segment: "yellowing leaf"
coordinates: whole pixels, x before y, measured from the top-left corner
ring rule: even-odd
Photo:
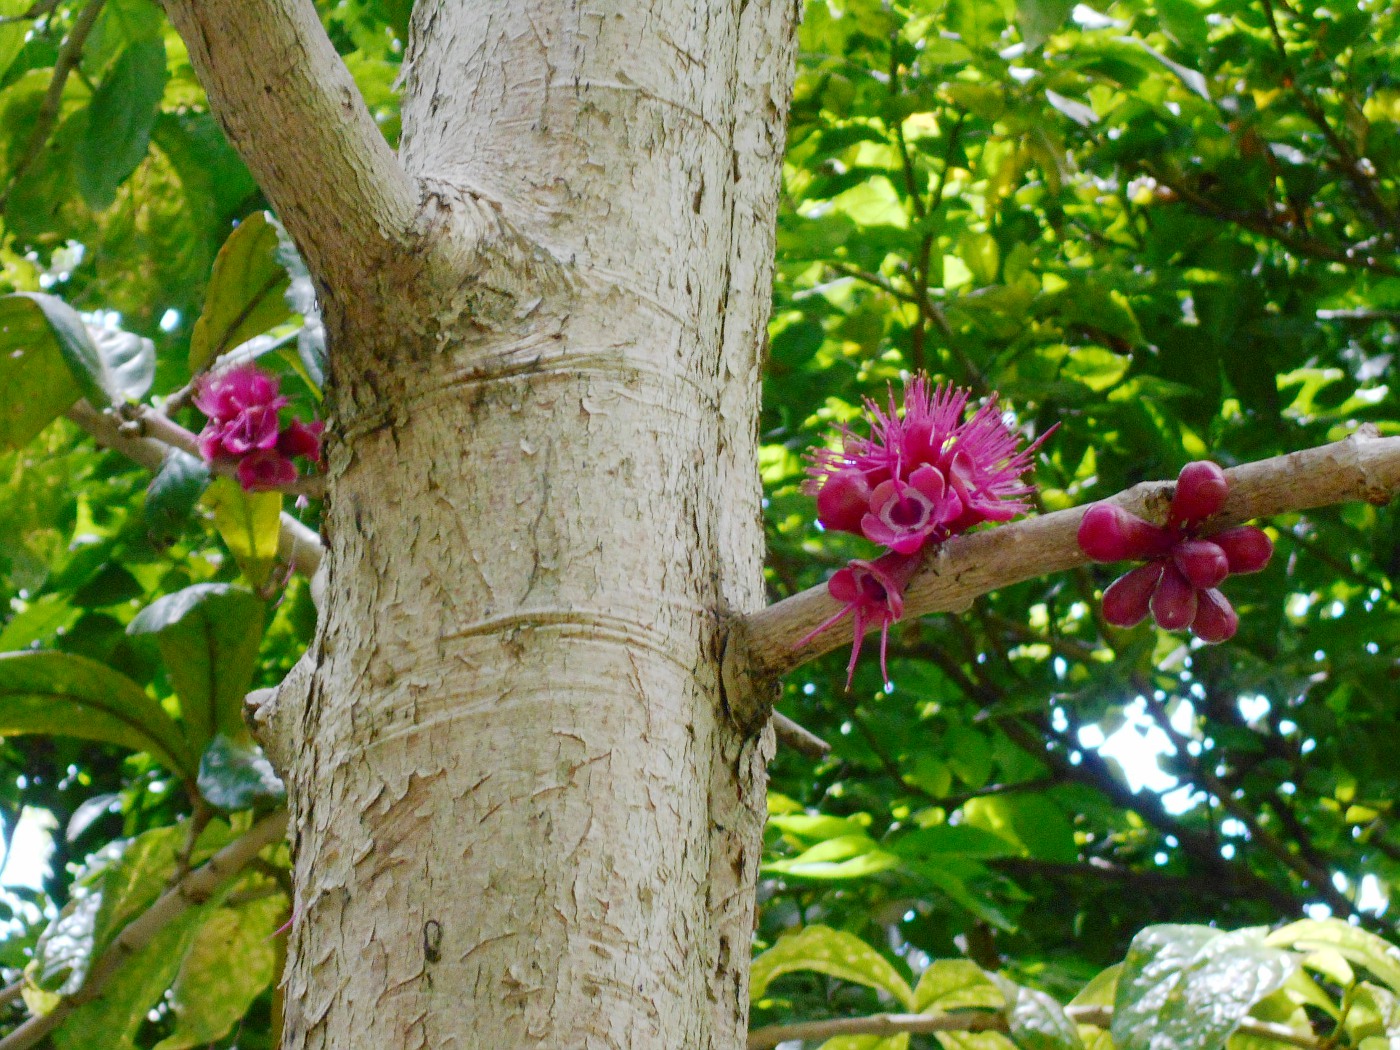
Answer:
[[[210,487],[204,498],[205,503],[212,509],[216,528],[251,584],[256,588],[264,583],[278,550],[282,494],[278,492],[247,493],[231,478],[219,477]]]

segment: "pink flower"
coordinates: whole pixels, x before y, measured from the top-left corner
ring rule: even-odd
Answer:
[[[854,560],[834,574],[828,582],[828,590],[832,597],[843,603],[843,608],[799,640],[796,645],[801,647],[848,615],[854,618],[854,640],[848,668],[847,688],[849,689],[865,635],[874,623],[879,622],[881,631],[880,654],[882,676],[888,682],[886,660],[889,625],[903,616],[903,593],[919,562],[918,558],[891,552],[874,561]]]
[[[320,421],[306,424],[295,418],[277,437],[276,444],[277,451],[288,458],[305,457],[318,464],[321,460],[321,434],[325,424]]]
[[[810,455],[806,491],[816,496],[819,522],[828,529],[861,535],[891,552],[872,562],[855,560],[832,576],[827,589],[844,607],[797,644],[802,645],[849,614],[855,618],[855,640],[848,669],[848,689],[866,630],[877,621],[881,624],[881,667],[884,674],[889,625],[903,614],[903,591],[918,562],[917,554],[929,543],[938,544],[985,522],[1002,523],[1029,508],[1021,498],[1034,490],[1020,480],[1030,466],[1033,454],[1049,433],[1024,448],[1019,434],[1004,421],[994,396],[965,419],[969,393],[950,386],[933,386],[922,373],[906,381],[902,411],[891,390],[886,409],[866,399],[870,437],[862,437],[843,427],[841,450],[819,449]]]
[[[255,451],[274,449],[278,444],[278,434],[279,420],[277,407],[269,405],[255,405],[244,410],[220,426],[221,446],[224,457],[239,458]]]
[[[292,461],[275,450],[259,450],[242,458],[237,467],[236,476],[239,483],[246,491],[255,492],[283,488],[297,482],[298,472]]]
[[[296,482],[298,475],[293,459],[300,456],[320,464],[322,423],[294,420],[284,429],[280,428],[280,411],[289,401],[279,394],[279,380],[251,364],[241,365],[200,382],[194,401],[209,418],[198,438],[199,452],[208,462],[237,463],[235,475],[246,491],[259,491],[281,488]]]
[[[926,376],[918,375],[907,381],[902,413],[891,391],[886,409],[867,399],[865,405],[870,418],[870,437],[865,439],[844,428],[842,450],[820,449],[810,456],[808,490],[818,497],[819,519],[828,528],[857,533],[906,554],[914,552],[927,541],[940,542],[986,521],[1003,522],[1029,508],[1020,498],[1034,490],[1021,482],[1036,449],[1049,433],[1022,449],[1020,435],[1003,421],[995,396],[963,421],[969,393],[949,386],[932,386]],[[868,511],[857,517],[854,510],[866,486],[871,490]],[[888,514],[892,509],[896,517],[917,516],[917,524],[897,524]],[[940,476],[941,490],[934,496],[933,473]],[[918,504],[918,513],[903,502],[912,499]],[[913,480],[917,473],[925,480],[918,485]],[[920,495],[909,495],[909,485]]]
[[[279,380],[250,363],[232,368],[201,381],[194,399],[195,405],[211,419],[226,423],[248,410],[258,408],[271,409],[274,413],[288,403],[286,398],[279,396]]]
[[[900,554],[915,554],[924,544],[925,540],[946,528],[947,524],[962,515],[963,503],[959,496],[945,481],[944,475],[933,467],[924,464],[912,472],[907,483],[896,478],[882,482],[875,488],[869,500],[870,511],[862,517],[861,528],[867,538]]]

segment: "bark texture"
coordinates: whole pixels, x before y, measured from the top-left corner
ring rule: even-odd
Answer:
[[[284,1043],[288,1048],[617,1047],[735,1050],[745,1043],[749,946],[771,735],[738,729],[727,716],[719,665],[726,625],[762,605],[760,497],[755,449],[761,355],[796,14],[793,2],[418,0],[404,81],[404,136],[398,160],[418,195],[408,234],[367,273],[361,248],[312,231],[331,349],[328,544],[321,623],[311,651],[258,718],[289,765],[297,888]],[[401,219],[397,175],[386,184],[390,228]],[[263,148],[255,122],[242,138],[244,151]]]

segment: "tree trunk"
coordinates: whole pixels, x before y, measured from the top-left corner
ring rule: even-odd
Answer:
[[[797,11],[789,2],[419,0],[406,66],[400,163],[421,190],[417,248],[351,253],[363,267],[317,267],[332,355],[327,574],[320,627],[311,652],[277,700],[292,793],[297,902],[287,989],[287,1048],[612,1047],[738,1050],[747,1024],[747,974],[770,735],[747,732],[729,720],[718,669],[727,619],[762,604],[762,538],[755,444],[777,190]]]

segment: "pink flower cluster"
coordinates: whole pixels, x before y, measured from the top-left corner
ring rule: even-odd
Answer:
[[[297,481],[299,474],[294,459],[303,458],[320,465],[322,422],[305,423],[295,419],[284,427],[280,424],[280,411],[289,401],[279,393],[279,380],[250,363],[226,370],[202,382],[194,398],[195,405],[210,418],[198,437],[200,453],[209,463],[236,463],[236,479],[246,491],[262,491],[285,487]]]
[[[1080,549],[1095,562],[1108,562],[1146,558],[1147,562],[1119,578],[1105,590],[1102,605],[1105,621],[1116,626],[1131,628],[1151,614],[1158,627],[1168,630],[1188,629],[1209,644],[1227,640],[1237,632],[1239,616],[1218,587],[1229,575],[1260,572],[1271,558],[1272,544],[1265,532],[1253,526],[1241,526],[1198,538],[1202,522],[1222,509],[1228,495],[1228,479],[1216,463],[1198,460],[1181,469],[1166,526],[1158,527],[1111,503],[1096,504],[1087,511],[1077,532]]]
[[[1023,449],[1018,434],[1005,424],[995,396],[964,420],[969,393],[949,386],[933,386],[922,373],[906,382],[902,413],[891,391],[886,409],[867,399],[870,437],[860,437],[843,427],[841,451],[822,449],[810,454],[808,492],[816,496],[819,521],[825,528],[860,535],[889,551],[873,561],[855,560],[832,576],[827,590],[844,608],[797,643],[801,646],[848,615],[854,618],[855,639],[848,669],[848,688],[866,631],[877,622],[881,630],[881,669],[887,681],[886,656],[889,626],[903,615],[903,594],[924,549],[985,522],[1004,523],[1028,508],[1020,498],[1034,491],[1020,481],[1043,438]]]

